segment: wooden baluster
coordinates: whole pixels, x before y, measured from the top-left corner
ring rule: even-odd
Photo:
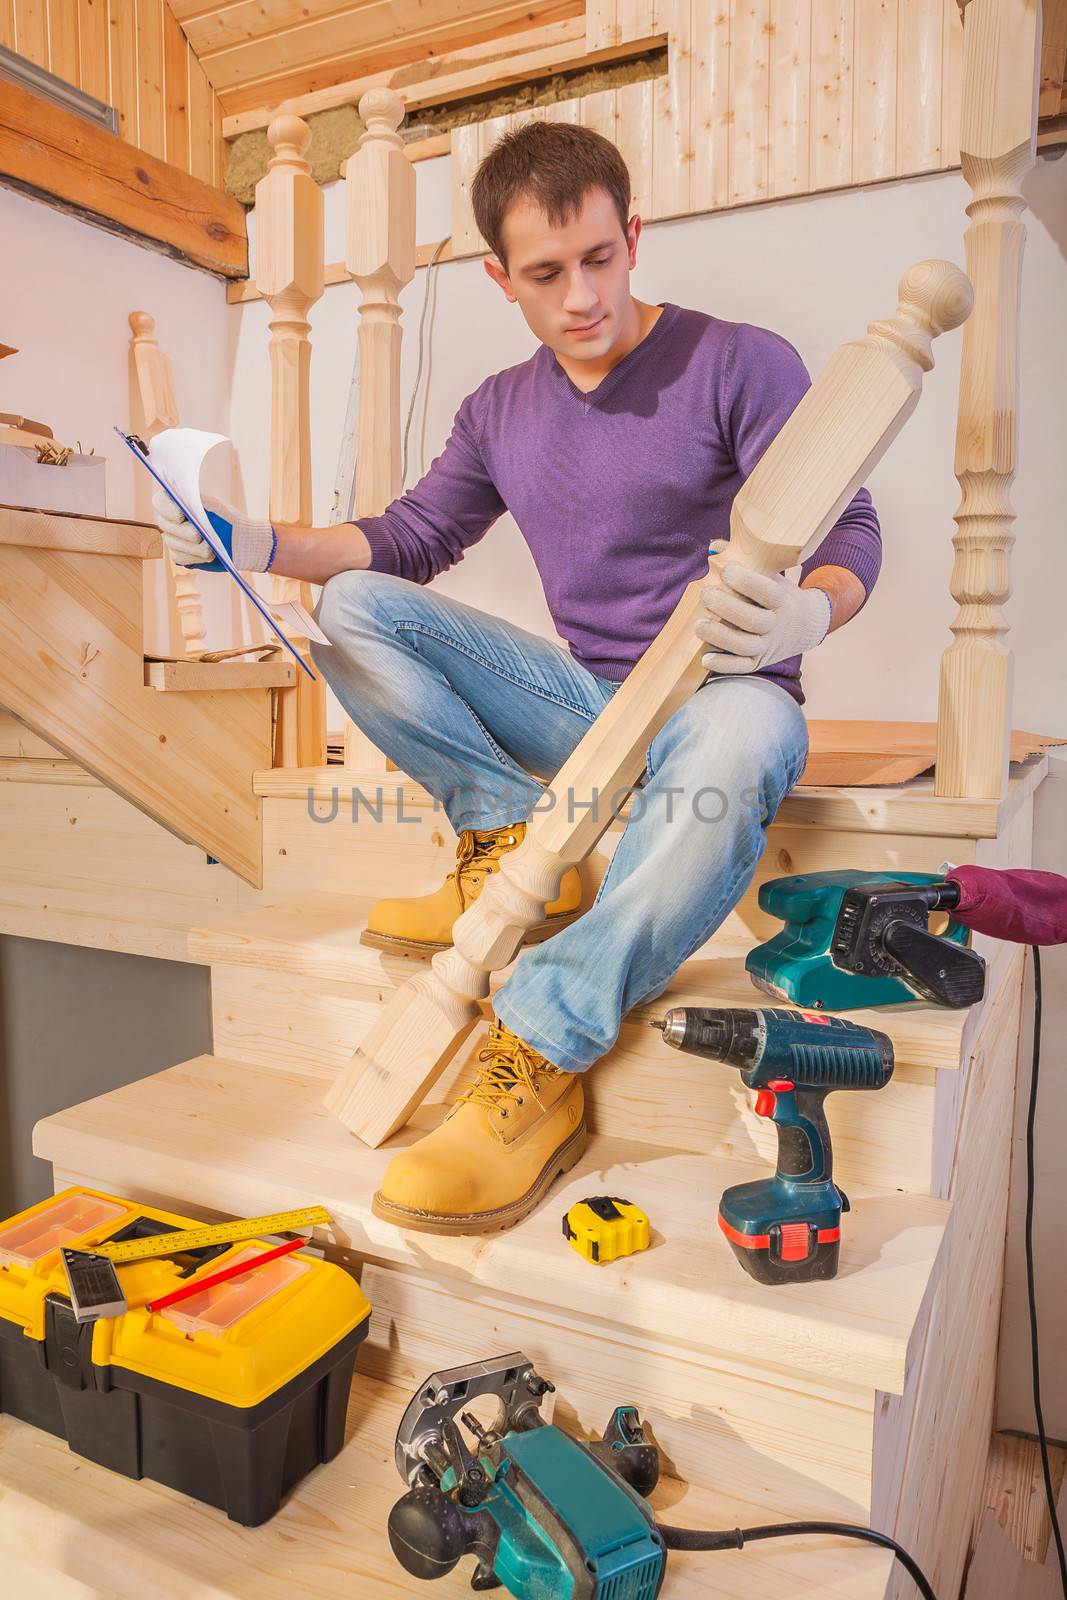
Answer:
[[[400,379],[401,325],[400,291],[415,272],[415,175],[398,132],[405,111],[401,98],[391,90],[376,87],[360,97],[359,113],[367,128],[345,167],[347,223],[346,268],[361,290],[358,354],[360,377],[355,496],[355,517],[378,515],[402,490]],[[385,770],[386,760],[351,722],[345,732],[345,764],[365,770]]]
[[[269,514],[274,522],[309,525],[313,516],[309,403],[311,350],[307,312],[324,291],[323,198],[304,155],[311,137],[307,124],[293,115],[281,115],[272,121],[266,133],[274,154],[266,174],[256,186],[256,286],[270,305],[271,443]],[[279,692],[274,764],[281,766],[316,766],[326,764],[325,684],[299,672],[295,688]],[[314,603],[310,584],[277,577],[273,582],[276,601],[297,599],[309,611]],[[296,640],[298,647],[307,655],[307,640]]]
[[[951,591],[960,608],[951,626],[955,637],[941,661],[935,790],[938,795],[996,799],[1006,791],[1012,710],[1013,659],[1004,639],[1008,627],[1001,610],[1010,593],[1009,559],[1015,515],[1009,494],[1016,470],[1020,283],[1025,231],[1021,185],[1035,158],[1040,33],[1038,0],[969,0],[964,14],[961,162],[973,197],[967,209],[966,265],[975,290],[975,309],[964,333],[955,460],[962,497],[957,513]]]
[[[179,416],[169,359],[160,349],[155,336],[155,319],[144,310],[129,313],[131,372],[131,396],[134,401],[134,431],[148,443],[159,432],[179,425]],[[167,569],[171,579],[179,627],[185,652],[195,656],[206,647],[206,628],[198,583],[193,571],[167,558]]]
[[[918,403],[923,373],[932,368],[931,340],[966,319],[971,305],[970,284],[951,262],[922,262],[904,275],[895,316],[870,324],[866,336],[837,350],[750,474],[731,506],[729,555],[712,557],[709,574],[690,583],[660,633],[553,780],[551,805],[532,816],[522,844],[506,858],[477,899],[455,922],[452,947],[433,956],[430,969],[396,990],[326,1099],[327,1107],[366,1142],[377,1146],[408,1118],[480,1015],[480,1003],[489,993],[489,976],[516,958],[526,931],[544,917],[545,905],[557,895],[564,871],[587,855],[612,821],[612,811],[643,771],[648,743],[706,676],[700,660],[707,647],[694,633],[694,623],[704,612],[701,590],[726,562],[738,562],[767,573],[789,569],[819,544]]]

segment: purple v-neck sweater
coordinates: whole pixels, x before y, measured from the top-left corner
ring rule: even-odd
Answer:
[[[804,363],[789,343],[767,329],[733,323],[668,303],[646,337],[587,395],[577,389],[546,345],[527,361],[491,376],[460,404],[448,443],[421,480],[378,516],[358,519],[371,545],[373,568],[424,584],[461,559],[505,511],[511,511],[534,557],[555,626],[577,660],[600,678],[622,681],[662,627],[686,585],[705,570],[709,541],[728,538],[730,507],[738,490],[810,384]],[[881,565],[879,521],[866,489],[859,491],[802,570],[830,564],[851,569],[870,593]],[[764,670],[802,702],[799,656]]]

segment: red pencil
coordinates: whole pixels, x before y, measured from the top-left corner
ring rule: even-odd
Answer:
[[[295,1251],[309,1242],[303,1238],[295,1238],[258,1255],[233,1264],[203,1279],[192,1281],[155,1301],[148,1303],[146,1308],[151,1312],[157,1312],[224,1282],[254,1270],[271,1261]]]

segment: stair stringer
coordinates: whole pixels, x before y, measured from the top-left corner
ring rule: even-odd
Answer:
[[[262,881],[261,805],[253,787],[253,773],[270,762],[270,690],[261,689],[163,696],[145,685],[142,626],[142,562],[159,551],[155,532],[136,524],[0,509],[0,702],[36,733],[177,836],[199,847],[256,886]]]

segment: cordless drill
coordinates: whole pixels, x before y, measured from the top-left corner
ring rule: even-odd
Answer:
[[[774,1121],[779,1138],[775,1177],[730,1187],[722,1196],[717,1220],[741,1264],[758,1281],[769,1284],[830,1279],[837,1274],[841,1212],[849,1209],[847,1198],[832,1180],[832,1145],[824,1111],[825,1096],[836,1090],[880,1090],[891,1080],[894,1062],[892,1042],[883,1034],[836,1016],[785,1009],[675,1008],[653,1024],[673,1048],[739,1068],[745,1085],[757,1091],[756,1113]]]

